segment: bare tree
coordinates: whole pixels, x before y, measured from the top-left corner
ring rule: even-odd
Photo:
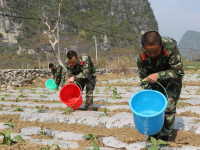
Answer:
[[[42,20],[44,24],[46,24],[49,30],[47,30],[51,33],[52,33],[53,36],[55,40],[53,43],[49,38],[49,41],[51,45],[51,47],[53,51],[54,56],[55,56],[59,63],[65,70],[66,72],[67,70],[62,62],[56,53],[55,48],[55,46],[58,42],[57,37],[56,37],[54,32],[57,28],[59,24],[60,18],[60,9],[62,2],[62,0],[60,0],[60,2],[58,8],[58,18],[56,22],[56,25],[52,30],[49,24],[48,23],[48,18],[45,14],[43,10],[43,18],[38,14],[39,16]],[[44,19],[45,17],[45,21]]]

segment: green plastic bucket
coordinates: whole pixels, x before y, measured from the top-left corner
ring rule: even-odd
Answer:
[[[57,86],[53,79],[48,79],[45,84],[47,88],[52,89],[50,90],[55,90],[56,87],[57,89]]]

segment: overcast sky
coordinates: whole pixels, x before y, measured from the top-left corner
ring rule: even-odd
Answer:
[[[163,36],[168,36],[173,38],[178,42],[179,42],[184,33],[189,30],[200,32],[200,0],[149,0],[150,3],[157,21],[158,21],[159,29],[159,33]]]

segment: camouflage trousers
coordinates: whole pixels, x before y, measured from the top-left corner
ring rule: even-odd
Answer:
[[[175,81],[174,79],[170,80],[169,82],[169,80],[161,82],[160,82],[164,87],[165,88],[169,98],[168,101],[168,105],[165,111],[165,115],[163,128],[161,130],[158,134],[158,136],[162,139],[167,139],[171,136],[173,135],[174,124],[175,122],[176,106],[177,102],[178,102],[181,91],[182,85],[182,80]],[[156,90],[160,92],[166,96],[166,95],[162,87],[156,83],[155,84],[151,84],[151,89]]]
[[[65,77],[64,75],[63,79],[61,77],[57,77],[55,81],[55,82],[57,86],[56,90],[57,89],[59,88],[59,86],[63,87],[65,83]],[[61,82],[61,78],[63,80],[62,83]]]
[[[93,93],[96,83],[96,76],[95,78],[84,80],[74,81],[77,82],[81,85],[80,86],[78,85],[83,92],[85,86],[86,84],[86,96],[85,109],[89,110],[93,110]]]

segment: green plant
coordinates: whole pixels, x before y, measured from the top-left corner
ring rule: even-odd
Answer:
[[[2,144],[6,144],[10,146],[11,143],[15,140],[25,142],[21,136],[19,135],[18,135],[14,137],[12,138],[14,139],[11,139],[11,135],[12,129],[9,129],[9,130],[3,133],[0,132],[0,134],[4,137],[3,140]]]
[[[108,100],[108,98],[105,99],[107,100],[100,100],[107,104],[109,103]]]
[[[16,106],[15,111],[23,111],[23,109],[22,109],[18,106]]]
[[[2,97],[1,100],[4,101],[5,101],[5,97]]]
[[[34,101],[38,103],[39,101],[40,100],[36,100]]]
[[[18,96],[16,99],[16,102],[19,102],[20,101]]]
[[[113,99],[121,99],[122,98],[117,92],[117,88],[115,87],[114,86],[113,93]]]
[[[50,150],[51,147],[56,146],[57,146],[57,149],[61,149],[60,148],[57,144],[52,144],[52,145],[45,148],[43,147],[44,148],[40,148],[40,150]]]
[[[132,87],[128,86],[128,90],[127,88],[125,92],[130,92],[130,88]]]
[[[93,142],[93,149],[96,150],[100,150],[99,146],[97,144],[94,139],[95,138],[97,138],[97,135],[89,134],[85,135],[84,134],[83,138],[91,139]]]
[[[0,109],[1,110],[4,108],[1,106]]]
[[[110,84],[106,85],[109,87],[106,88],[110,89],[111,87],[111,85]]]
[[[36,93],[36,89],[30,89],[30,91],[32,91],[35,95]]]
[[[35,107],[31,109],[34,110],[32,109],[36,109],[40,112],[43,112],[43,109],[44,105],[43,105],[39,108],[35,108]]]
[[[98,95],[100,90],[98,88],[97,87],[95,90],[95,91]]]
[[[104,113],[106,116],[108,113],[108,111],[106,107],[105,106]]]
[[[66,107],[66,113],[69,114],[70,114],[71,110],[72,109],[68,107],[67,109]]]
[[[46,134],[44,130],[43,129],[44,125],[42,125],[41,129],[42,130],[38,133],[41,134],[44,136]]]
[[[14,126],[13,126],[12,122],[12,118],[10,119],[8,124],[3,124],[7,126],[9,126],[12,130]]]
[[[157,140],[153,137],[150,138],[152,139],[148,141],[147,140],[146,145],[150,142],[152,142],[153,145],[148,148],[148,150],[158,150],[159,145],[162,145],[160,144],[165,145],[168,143],[160,139],[159,139],[157,143]]]
[[[18,97],[25,97],[25,94],[24,96],[25,93],[20,94]]]
[[[40,98],[45,98],[45,97],[40,91]]]

